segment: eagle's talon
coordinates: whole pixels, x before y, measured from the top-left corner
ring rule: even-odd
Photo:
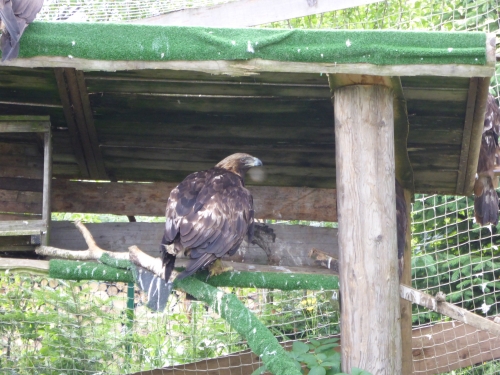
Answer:
[[[209,267],[209,275],[207,278],[215,276],[219,275],[225,272],[229,272],[234,270],[235,269],[231,266],[226,265],[219,259],[218,259],[212,263]]]

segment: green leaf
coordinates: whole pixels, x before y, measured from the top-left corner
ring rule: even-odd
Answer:
[[[340,363],[341,361],[341,357],[340,353],[336,352],[330,356],[326,359],[326,361],[331,362],[336,362]]]
[[[340,362],[332,361],[325,361],[321,363],[321,366],[326,367],[332,367],[337,366],[341,363]]]
[[[316,358],[313,354],[306,353],[302,353],[304,354],[300,354],[297,358],[297,361],[304,363],[310,368],[315,366],[318,365],[318,362]]]
[[[322,345],[315,349],[315,353],[319,353],[327,350],[333,348],[338,347],[339,345],[335,343],[332,343],[328,344]]]
[[[326,375],[326,369],[324,367],[318,366],[314,366],[316,367],[312,367],[309,372],[309,375]]]
[[[297,341],[293,343],[292,347],[292,351],[298,354],[307,353],[309,350],[309,346],[303,342]]]
[[[325,361],[328,356],[324,353],[319,353],[314,356],[320,361]]]
[[[322,339],[318,340],[320,343],[324,345],[325,344],[334,343],[338,343],[339,339],[340,338],[333,337],[335,338]]]
[[[316,347],[320,346],[322,342],[318,340],[313,339],[309,339],[309,342],[315,347]]]

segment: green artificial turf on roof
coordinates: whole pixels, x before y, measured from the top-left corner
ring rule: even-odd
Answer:
[[[181,60],[197,61],[208,60],[245,60],[257,58],[271,60],[300,62],[349,63],[368,63],[380,65],[421,64],[463,64],[484,65],[486,61],[486,34],[478,32],[427,32],[383,30],[294,30],[243,28],[216,28],[97,23],[35,22],[28,27],[21,40],[19,57],[27,58],[37,56],[58,56],[97,60],[133,60],[156,61]]]

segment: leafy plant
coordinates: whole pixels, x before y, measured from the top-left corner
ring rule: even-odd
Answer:
[[[290,358],[296,362],[297,366],[303,374],[314,375],[348,375],[340,371],[341,365],[341,356],[335,349],[338,345],[338,338],[326,338],[317,340],[311,339],[306,343],[299,341],[295,341],[292,345],[291,351],[287,352]],[[370,373],[353,367],[351,375],[371,375]],[[264,365],[254,371],[251,375],[256,375],[263,374],[266,370],[266,366]]]

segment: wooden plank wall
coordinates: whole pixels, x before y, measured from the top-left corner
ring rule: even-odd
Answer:
[[[171,190],[175,187],[176,183],[107,183],[77,182],[59,179],[54,179],[52,186],[52,212],[63,212],[104,213],[122,215],[164,216],[166,204]],[[253,193],[256,215],[258,219],[295,220],[307,220],[337,222],[336,201],[336,191],[332,189],[317,189],[302,187],[268,187],[248,186]],[[3,212],[28,213],[41,213],[41,181],[20,180],[15,183],[8,179],[0,179],[0,206]],[[23,190],[20,190],[19,182],[23,184]]]
[[[254,264],[298,267],[303,266],[314,266],[314,261],[307,256],[312,247],[323,250],[333,257],[338,259],[337,234],[337,229],[305,226],[277,225],[268,225],[274,232],[275,237],[263,235],[264,241],[268,245],[269,255],[257,245],[249,244],[245,241],[235,255],[226,259],[233,261]],[[86,224],[99,246],[104,249],[116,251],[127,251],[129,246],[137,245],[145,252],[154,257],[159,257],[159,246],[164,229],[164,223],[101,223],[97,224]],[[81,234],[71,222],[53,222],[51,229],[50,246],[73,250],[86,250],[87,246]]]

